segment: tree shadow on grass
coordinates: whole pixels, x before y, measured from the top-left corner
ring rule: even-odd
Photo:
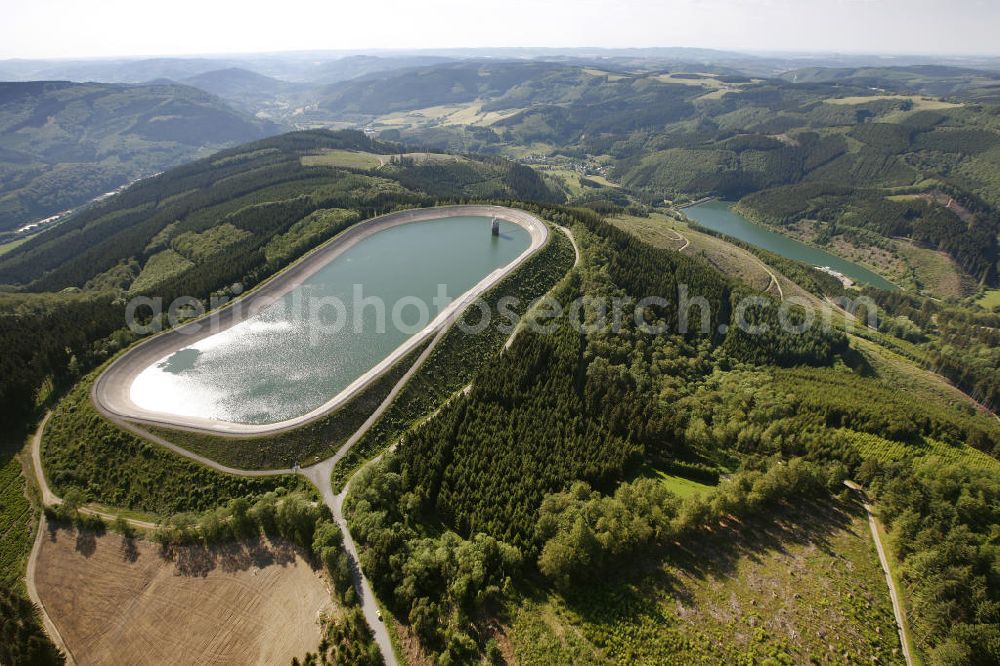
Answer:
[[[97,546],[97,535],[94,531],[87,529],[79,529],[76,534],[75,550],[88,558],[96,552]]]
[[[51,518],[47,518],[46,523],[46,530],[48,534],[49,543],[55,543],[58,538],[58,534],[60,530],[66,530],[70,529],[69,524],[65,524]]]
[[[310,558],[304,550],[288,542],[277,540],[273,541],[263,538],[257,538],[239,542],[215,545],[199,543],[161,547],[161,557],[174,561],[176,573],[184,576],[203,577],[215,569],[228,573],[243,571],[275,565],[286,566],[294,563],[297,554],[308,562]]]
[[[66,538],[74,539],[74,550],[87,558],[91,557],[96,551],[98,546],[98,538],[104,535],[105,531],[75,525],[72,521],[49,518],[46,521],[49,542],[54,543],[60,538],[60,532],[64,533]]]
[[[823,499],[818,501],[806,500],[794,504],[782,503],[764,514],[743,520],[729,519],[673,545],[666,554],[669,563],[692,577],[703,579],[728,577],[734,574],[742,558],[758,564],[767,556],[776,552],[787,553],[790,547],[811,545],[828,555],[835,554],[829,538],[837,531],[848,529],[856,516],[863,514],[863,508],[854,500]]]
[[[134,537],[122,534],[121,537],[120,549],[123,560],[134,564],[139,558],[139,551],[137,543]]]

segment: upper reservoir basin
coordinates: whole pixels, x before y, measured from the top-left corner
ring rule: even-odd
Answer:
[[[821,249],[807,245],[750,221],[732,209],[732,203],[717,200],[685,208],[684,213],[703,227],[719,232],[780,255],[817,267],[828,267],[843,274],[857,282],[861,282],[884,290],[894,290],[898,288],[883,277],[860,265],[827,252]]]
[[[142,416],[150,414],[209,423],[260,425],[284,422],[317,410],[390,357],[415,336],[427,334],[427,327],[448,305],[440,296],[456,300],[538,244],[538,230],[502,218],[499,222],[499,235],[491,234],[491,216],[455,215],[418,220],[379,229],[361,238],[304,277],[265,307],[225,329],[193,340],[149,361],[132,376],[127,398]]]

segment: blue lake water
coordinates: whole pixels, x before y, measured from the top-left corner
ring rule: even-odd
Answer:
[[[708,229],[720,232],[777,254],[815,266],[827,266],[849,277],[855,281],[871,285],[885,290],[894,290],[898,288],[883,277],[860,265],[832,254],[821,249],[805,244],[750,221],[732,209],[732,203],[717,200],[684,209],[686,215]]]

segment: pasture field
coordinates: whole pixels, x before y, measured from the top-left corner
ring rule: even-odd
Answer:
[[[395,155],[381,155],[367,152],[338,149],[329,149],[315,154],[303,155],[300,159],[302,166],[320,166],[362,169],[376,169],[391,162]],[[463,157],[457,155],[421,152],[402,153],[402,157],[411,160],[417,164],[446,164],[465,161]]]
[[[600,77],[607,77],[608,81],[612,82],[621,80],[627,78],[626,76],[616,74],[595,68],[585,68],[581,71],[591,76]]]
[[[670,474],[660,470],[653,470],[654,474],[654,478],[658,478],[666,488],[679,497],[683,499],[698,494],[707,495],[714,487],[685,477],[674,474]]]
[[[955,103],[924,96],[914,95],[874,95],[872,96],[851,96],[825,99],[824,103],[836,105],[858,105],[880,100],[897,100],[901,101],[908,100],[913,103],[913,110],[940,110],[956,108],[963,105]]]
[[[29,237],[26,236],[6,243],[0,244],[0,256],[14,249],[28,240]]]
[[[513,108],[496,111],[482,111],[482,101],[476,101],[465,104],[441,105],[407,111],[401,111],[383,115],[375,120],[374,124],[383,129],[404,129],[433,126],[463,126],[468,125],[485,127],[491,125],[499,120],[512,116],[523,110],[522,108]]]
[[[194,263],[174,250],[168,248],[150,257],[133,283],[130,288],[133,293],[138,293],[151,288],[171,278],[178,276],[193,267]]]
[[[570,196],[575,197],[581,196],[589,189],[593,189],[593,185],[588,185],[583,181],[590,181],[604,187],[616,188],[616,185],[603,176],[599,175],[583,175],[573,169],[567,168],[546,166],[536,168],[539,172],[549,175],[560,182]]]
[[[701,87],[712,90],[730,88],[735,89],[739,86],[732,86],[721,81],[713,75],[706,74],[690,75],[671,73],[669,74],[663,74],[652,77],[659,82],[673,84]]]

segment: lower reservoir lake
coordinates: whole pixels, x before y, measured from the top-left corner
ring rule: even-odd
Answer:
[[[269,424],[300,416],[326,403],[424,327],[447,305],[436,298],[442,284],[449,299],[457,299],[494,271],[512,262],[531,245],[531,235],[522,226],[500,219],[500,236],[492,236],[489,217],[447,217],[409,223],[382,230],[357,242],[267,308],[231,328],[205,338],[158,361],[138,374],[130,387],[130,399],[141,408],[178,415],[249,424]],[[380,326],[377,300],[384,304],[384,326]],[[398,310],[400,326],[394,325],[393,308]],[[426,317],[422,320],[420,302],[426,306]]]
[[[716,200],[687,208],[683,211],[688,217],[704,227],[719,232],[780,255],[817,267],[827,266],[847,276],[857,282],[861,282],[885,290],[897,290],[896,286],[881,276],[860,265],[827,252],[821,249],[807,245],[750,221],[732,209],[732,203]]]

